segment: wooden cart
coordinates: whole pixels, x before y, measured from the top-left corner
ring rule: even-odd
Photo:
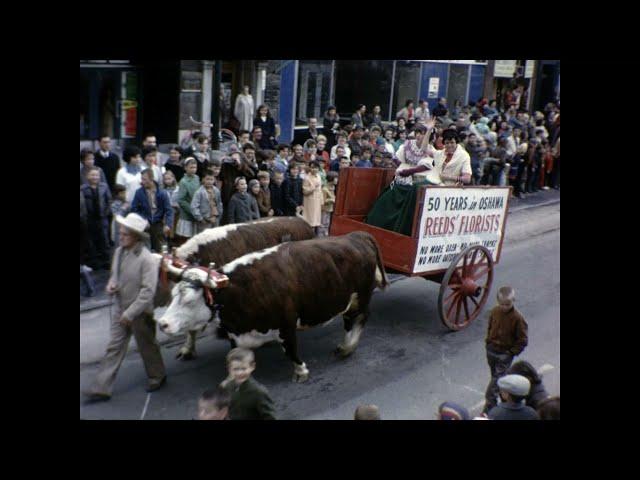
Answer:
[[[504,234],[511,187],[493,187],[477,186],[461,187],[421,186],[418,192],[412,227],[410,236],[363,223],[379,195],[393,181],[395,170],[375,168],[345,168],[340,171],[336,203],[329,231],[331,235],[342,235],[357,230],[369,232],[378,241],[386,270],[392,277],[419,276],[441,284],[438,302],[439,315],[444,325],[452,330],[462,330],[478,316],[488,299],[493,278],[493,267],[499,260]]]

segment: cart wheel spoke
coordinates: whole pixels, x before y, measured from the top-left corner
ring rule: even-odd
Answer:
[[[489,270],[489,267],[487,267],[474,274],[473,279],[476,280],[480,278],[486,274]]]
[[[462,297],[459,297],[457,302],[456,305],[456,313],[454,321],[454,322],[457,326],[459,324],[458,319],[461,309]]]
[[[466,253],[463,257],[462,275],[462,276],[466,276],[467,272],[467,256]]]
[[[470,317],[467,302],[467,298],[466,296],[463,300],[464,311],[465,311],[467,321],[468,321]]]
[[[451,294],[450,294],[444,299],[443,304],[447,304],[455,295],[459,294],[459,290],[458,289],[454,289]]]
[[[470,298],[473,303],[475,304],[476,308],[479,308],[479,304],[478,303],[473,296],[471,296],[467,298]]]
[[[477,271],[482,267],[488,267],[488,262],[486,261],[482,262],[482,261],[475,264],[474,263],[473,268],[471,274],[474,275],[476,271]]]
[[[451,303],[446,314],[447,318],[448,317],[450,316],[454,306],[455,306],[457,302],[453,301],[455,302],[451,302]]]
[[[475,269],[475,263],[477,256],[479,250],[475,249],[472,255],[470,264],[471,264],[472,269],[476,270]]]

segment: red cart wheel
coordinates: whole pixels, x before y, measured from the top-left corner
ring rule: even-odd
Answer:
[[[458,331],[468,326],[479,314],[488,298],[493,277],[493,261],[490,251],[484,247],[479,245],[469,247],[458,255],[452,262],[442,281],[438,301],[439,313],[443,324],[453,331]]]

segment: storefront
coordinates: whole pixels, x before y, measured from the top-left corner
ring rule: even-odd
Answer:
[[[327,107],[332,104],[336,106],[341,117],[348,122],[358,104],[365,104],[370,112],[374,105],[379,105],[385,121],[393,121],[398,111],[404,107],[406,100],[412,99],[417,107],[419,99],[426,99],[431,110],[435,107],[439,98],[446,97],[451,108],[457,100],[463,105],[479,100],[483,95],[487,61],[469,60],[319,60],[281,61],[280,73],[279,112],[277,118],[281,128],[281,141],[288,142],[294,138],[294,132],[305,128],[309,118],[316,117],[320,126]]]
[[[135,139],[138,135],[140,127],[139,104],[140,98],[140,76],[137,67],[128,60],[81,60],[80,65],[80,141],[96,140],[99,135],[108,135],[115,139]]]

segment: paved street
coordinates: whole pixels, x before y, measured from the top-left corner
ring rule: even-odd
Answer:
[[[495,270],[491,299],[482,315],[463,331],[450,334],[441,324],[437,312],[438,284],[420,278],[404,279],[394,283],[386,292],[377,292],[372,300],[371,314],[356,352],[346,360],[338,360],[331,353],[343,336],[342,322],[334,322],[328,326],[298,333],[300,357],[307,363],[311,376],[306,384],[291,383],[292,365],[277,345],[267,345],[256,351],[257,367],[255,378],[267,386],[276,404],[277,416],[281,419],[351,419],[356,406],[361,403],[377,403],[384,419],[433,419],[438,405],[446,399],[462,404],[477,414],[480,410],[489,376],[484,350],[484,339],[487,323],[486,313],[492,305],[498,286],[509,284],[516,288],[516,304],[529,323],[529,345],[521,356],[544,373],[544,383],[551,394],[560,394],[560,215],[559,192],[543,192],[542,206],[527,208],[533,200],[512,201],[502,256]],[[80,417],[87,419],[192,419],[196,414],[197,397],[205,389],[215,385],[226,376],[224,359],[230,345],[209,335],[201,339],[197,346],[199,357],[189,362],[174,360],[179,341],[163,345],[163,354],[169,375],[167,387],[151,394],[144,392],[146,378],[141,360],[137,353],[130,353],[120,370],[111,402],[87,405],[80,401]],[[81,351],[80,390],[88,386],[108,339],[108,308],[102,308],[81,313]]]

